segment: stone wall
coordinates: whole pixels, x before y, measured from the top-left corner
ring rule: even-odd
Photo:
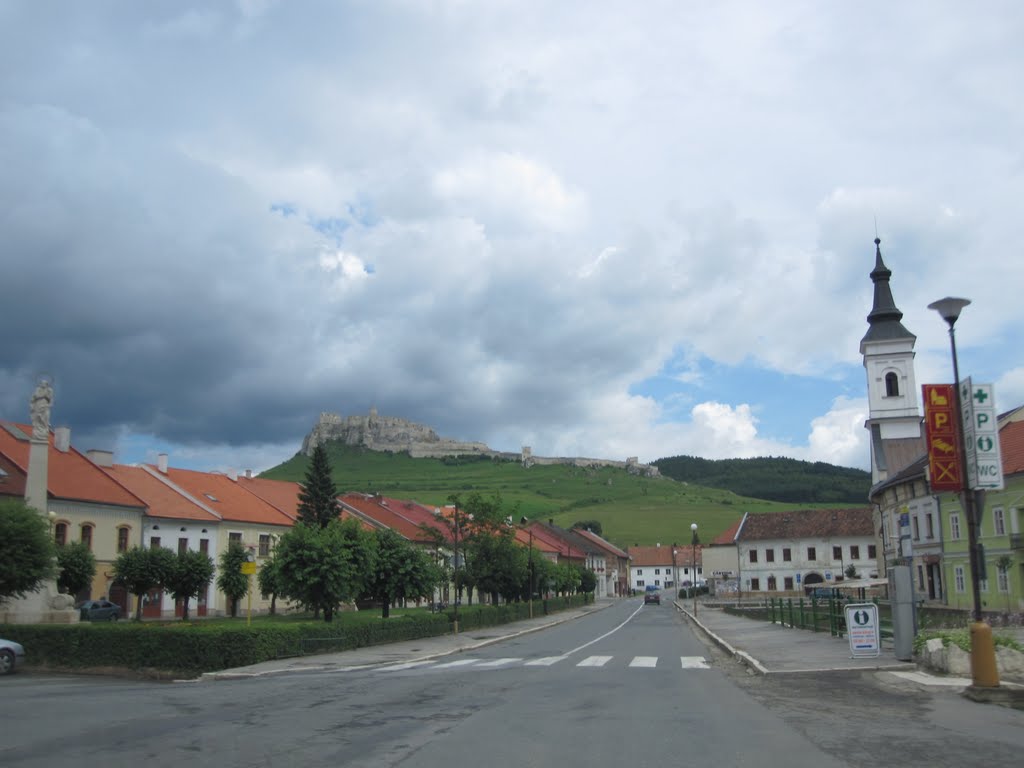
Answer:
[[[567,465],[583,467],[609,466],[625,469],[632,474],[649,477],[659,476],[657,466],[640,464],[635,456],[621,461],[574,457],[536,457],[529,446],[524,446],[519,454],[492,450],[485,443],[460,441],[439,437],[433,429],[398,417],[380,416],[374,408],[366,415],[353,415],[345,417],[335,413],[323,412],[311,431],[303,440],[302,453],[310,456],[316,446],[327,441],[339,441],[346,445],[360,447],[375,451],[404,452],[415,458],[442,458],[450,456],[475,455],[507,460],[521,461],[524,467],[536,465]]]

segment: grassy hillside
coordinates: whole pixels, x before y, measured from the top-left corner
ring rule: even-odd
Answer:
[[[741,497],[729,491],[682,483],[666,478],[641,478],[611,467],[587,469],[568,466],[536,466],[526,469],[518,462],[476,457],[437,459],[412,459],[408,455],[379,453],[328,442],[326,446],[337,488],[342,492],[353,491],[382,494],[432,505],[443,505],[451,494],[467,495],[475,491],[487,496],[500,492],[509,514],[553,521],[564,528],[579,520],[600,520],[605,538],[620,546],[690,543],[690,523],[697,522],[702,542],[711,540],[747,512],[777,511],[823,505],[799,505]],[[303,481],[309,458],[299,455],[261,475],[273,479]]]
[[[744,459],[709,460],[691,456],[677,456],[654,461],[663,475],[680,481],[695,482],[711,487],[732,491],[737,494],[777,501],[816,504],[841,503],[859,505],[866,504],[871,482],[871,475],[863,470],[841,467],[821,462],[814,463],[779,457],[769,457]]]

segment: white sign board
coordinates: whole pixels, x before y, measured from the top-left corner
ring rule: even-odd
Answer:
[[[960,398],[963,410],[962,422],[967,461],[968,487],[973,490],[998,490],[1004,488],[996,409],[992,384],[975,384],[968,377],[960,384]]]
[[[878,618],[878,608],[874,603],[846,604],[845,611],[847,632],[852,657],[876,657],[880,655],[880,630]]]

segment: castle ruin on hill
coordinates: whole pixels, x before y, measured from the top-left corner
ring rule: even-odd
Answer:
[[[432,428],[397,417],[381,416],[372,407],[369,414],[344,417],[336,413],[322,412],[310,433],[304,438],[301,452],[309,456],[317,445],[330,441],[338,441],[344,444],[382,452],[407,453],[414,458],[439,458],[470,455],[482,456],[520,462],[525,467],[537,465],[566,465],[582,467],[597,467],[606,466],[624,469],[632,474],[649,477],[659,476],[659,471],[656,466],[639,463],[637,456],[621,461],[575,457],[534,457],[530,446],[523,446],[519,453],[495,451],[483,443],[461,441],[440,437]]]

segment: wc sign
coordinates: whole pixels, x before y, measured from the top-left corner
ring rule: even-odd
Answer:
[[[975,384],[968,378],[960,383],[960,392],[962,408],[962,423],[967,459],[968,486],[973,490],[996,490],[1004,488],[996,409],[992,384]]]

